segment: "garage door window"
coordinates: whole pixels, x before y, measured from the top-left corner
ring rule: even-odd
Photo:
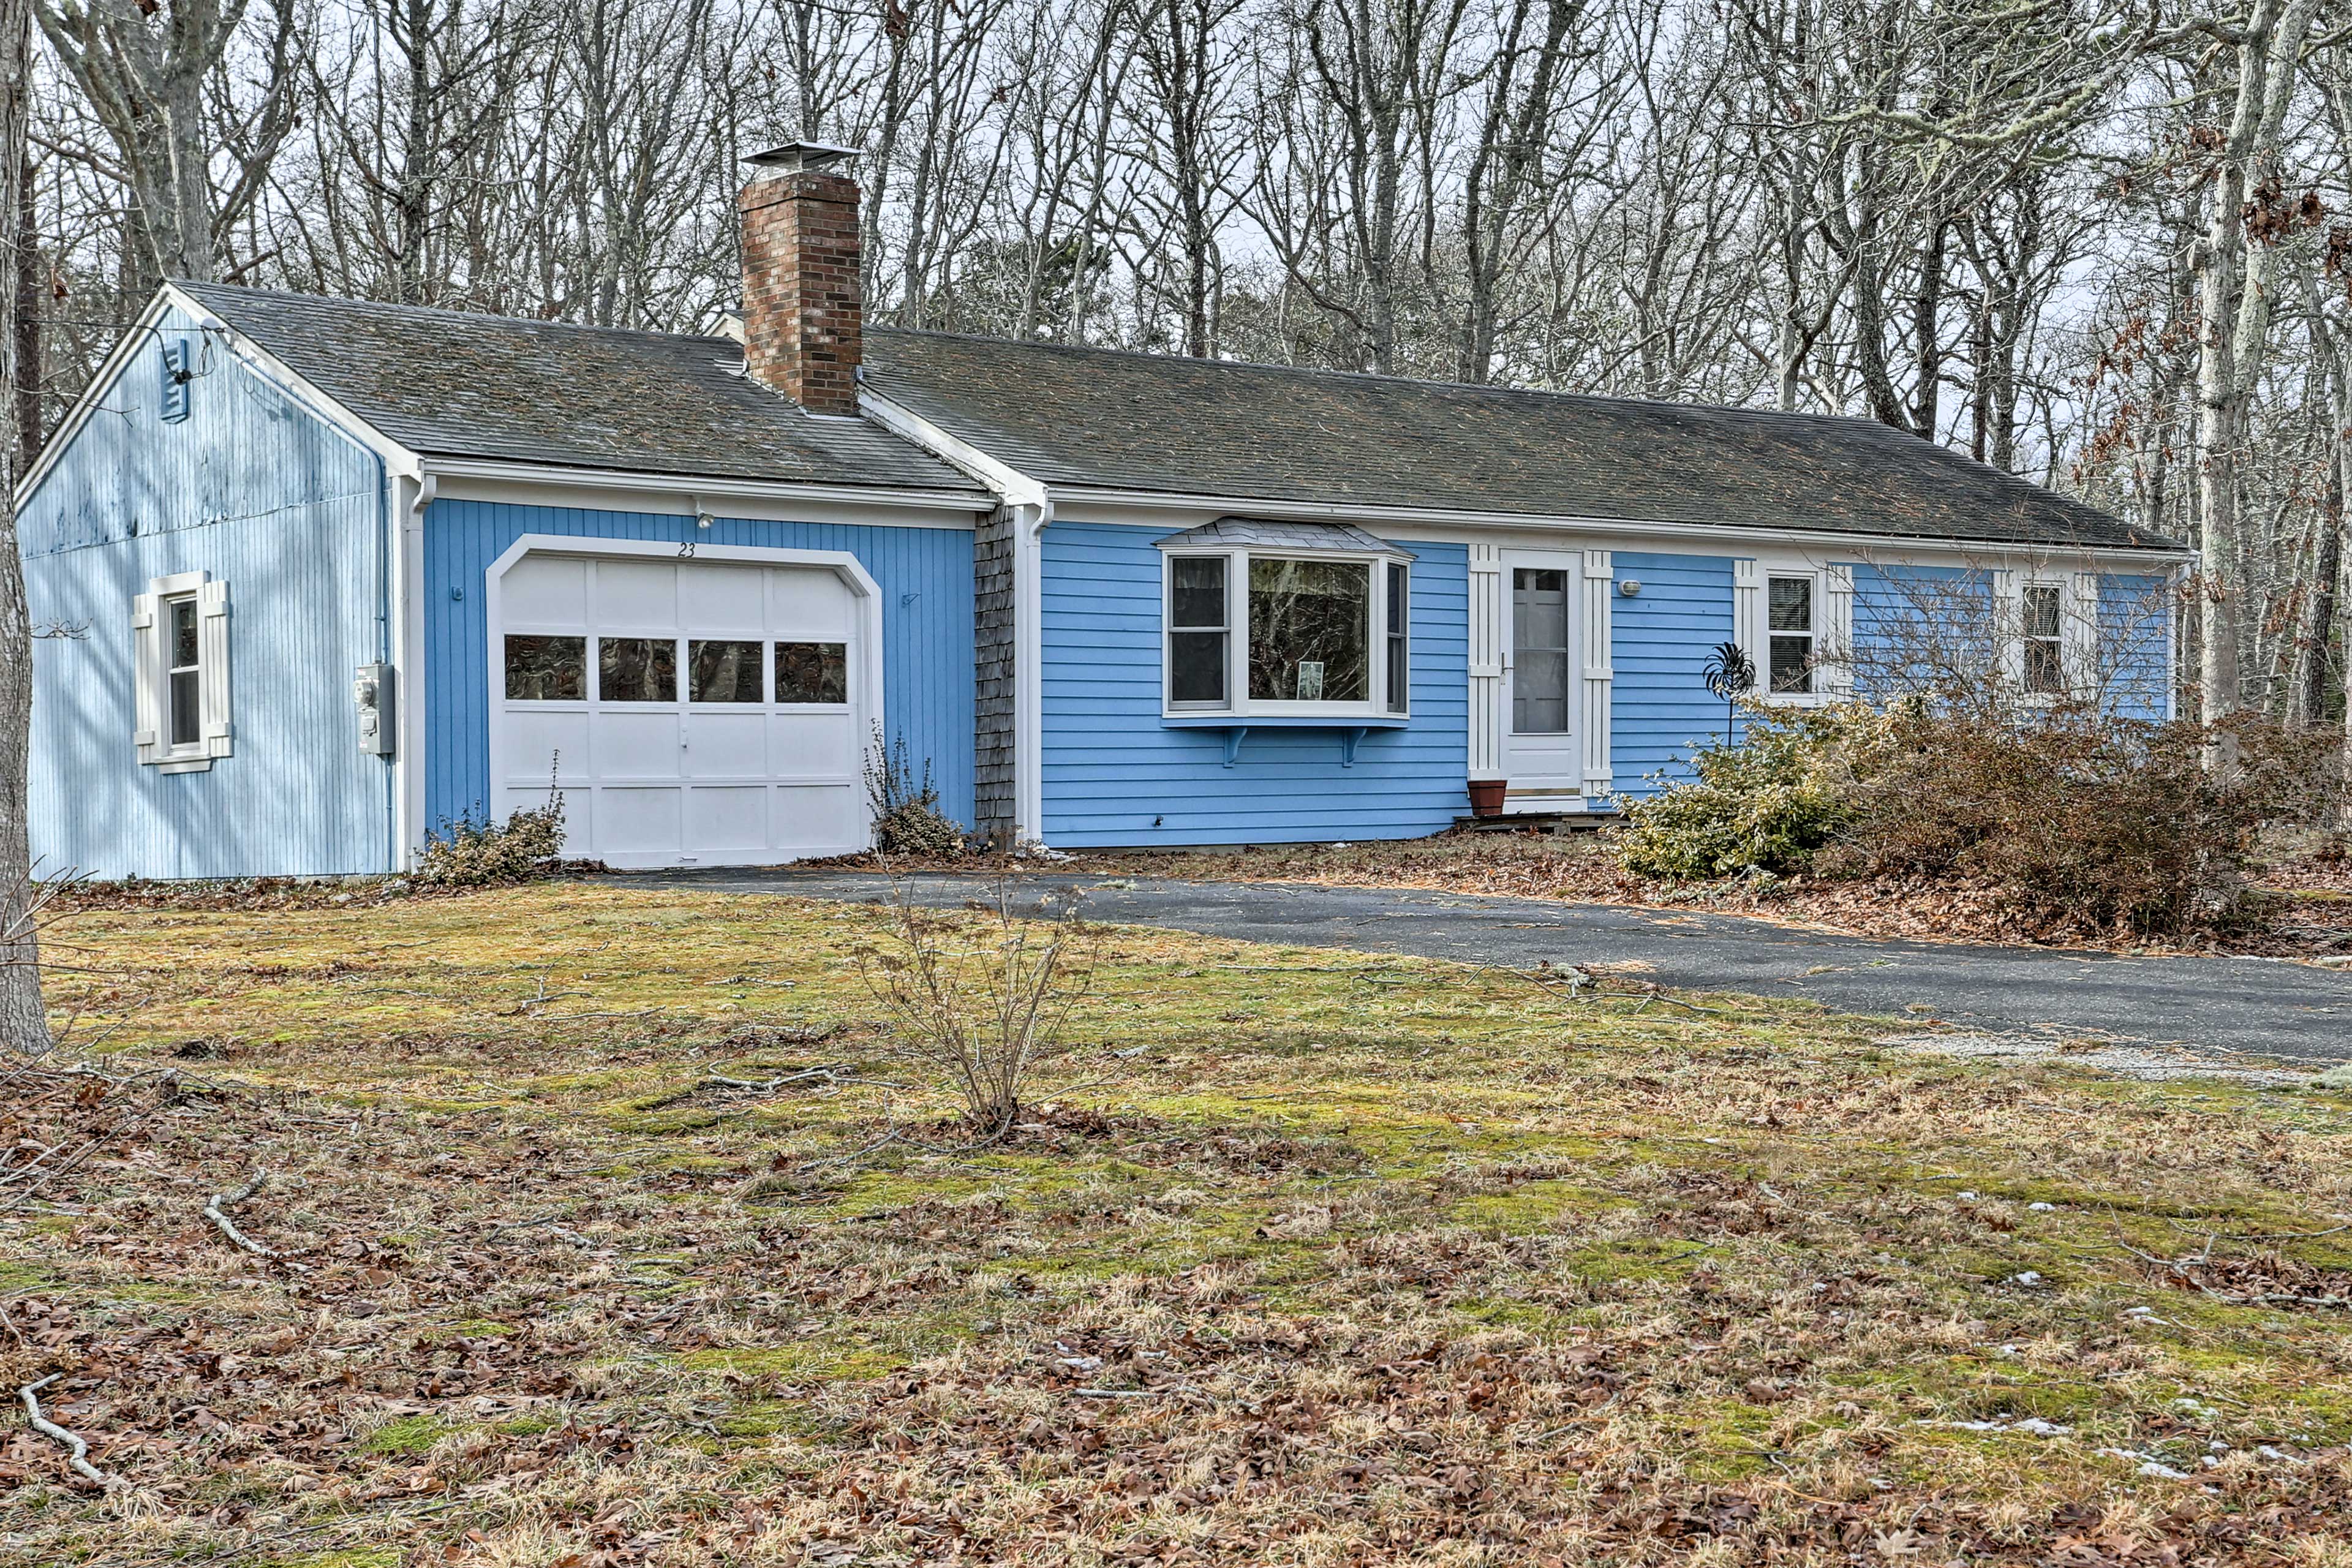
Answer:
[[[647,702],[668,703],[677,701],[677,643],[668,639],[633,638],[599,638],[599,700],[607,702]]]
[[[758,703],[762,701],[761,642],[746,640],[693,640],[689,646],[689,700],[698,703]]]
[[[782,704],[843,705],[848,702],[845,643],[778,642],[775,648],[776,701]]]
[[[585,698],[586,638],[579,637],[509,635],[505,637],[505,685],[507,699],[514,700],[580,700]]]

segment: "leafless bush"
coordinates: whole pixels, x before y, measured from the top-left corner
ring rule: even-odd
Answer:
[[[465,816],[446,824],[428,838],[412,877],[419,884],[445,887],[488,887],[525,881],[545,874],[560,857],[565,836],[563,800],[560,793],[551,790],[548,802],[541,806],[515,810],[502,824]]]
[[[884,853],[929,859],[959,858],[967,847],[961,827],[939,809],[939,795],[928,760],[918,770],[909,758],[903,737],[891,745],[877,724],[869,746],[863,773],[874,823],[875,846]]]
[[[1070,903],[1020,910],[1017,879],[1008,870],[999,875],[990,898],[950,910],[918,904],[910,884],[898,884],[884,937],[860,950],[861,974],[893,1024],[890,1049],[901,1061],[962,1096],[970,1126],[982,1138],[999,1138],[1013,1125],[1034,1083],[1068,1056],[1063,1029],[1073,1007],[1092,984],[1096,956],[1093,936]]]
[[[2140,722],[2068,704],[2021,721],[1986,714],[1913,708],[1897,715],[1895,746],[1860,790],[1852,823],[1815,862],[1822,874],[1968,883],[1991,892],[2029,928],[2180,933],[2230,928],[2252,918],[2248,868],[2256,832],[2283,805],[2248,778],[2228,778],[2206,767],[2205,729],[2192,722]]]

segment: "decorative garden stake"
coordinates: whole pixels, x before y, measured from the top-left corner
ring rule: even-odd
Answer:
[[[1748,653],[1737,642],[1727,641],[1715,647],[1703,670],[1703,680],[1709,692],[1727,702],[1727,745],[1736,744],[1736,705],[1738,698],[1755,688],[1756,669]]]

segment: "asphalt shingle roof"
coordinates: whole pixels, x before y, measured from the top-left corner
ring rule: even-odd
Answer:
[[[742,350],[730,339],[597,328],[214,284],[185,284],[185,292],[384,435],[418,453],[702,477],[981,492],[981,488],[957,469],[866,420],[807,416],[789,400],[740,374]]]
[[[1483,387],[868,327],[864,384],[1006,464],[1048,484],[1288,502],[1813,531],[2013,543],[2173,547],[2087,505],[1869,420]],[[674,475],[982,492],[969,477],[871,421],[813,416],[741,374],[741,348],[730,339],[598,328],[198,283],[186,292],[385,435],[417,452]]]
[[[868,330],[866,384],[1012,467],[1048,483],[1224,498],[1799,530],[2014,543],[2171,546],[2096,509],[1873,421],[1423,382],[895,330]]]

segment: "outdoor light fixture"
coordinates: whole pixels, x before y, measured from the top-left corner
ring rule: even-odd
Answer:
[[[1627,597],[1637,596],[1643,588],[1639,579],[1628,578],[1621,582],[1618,586],[1620,594]]]

